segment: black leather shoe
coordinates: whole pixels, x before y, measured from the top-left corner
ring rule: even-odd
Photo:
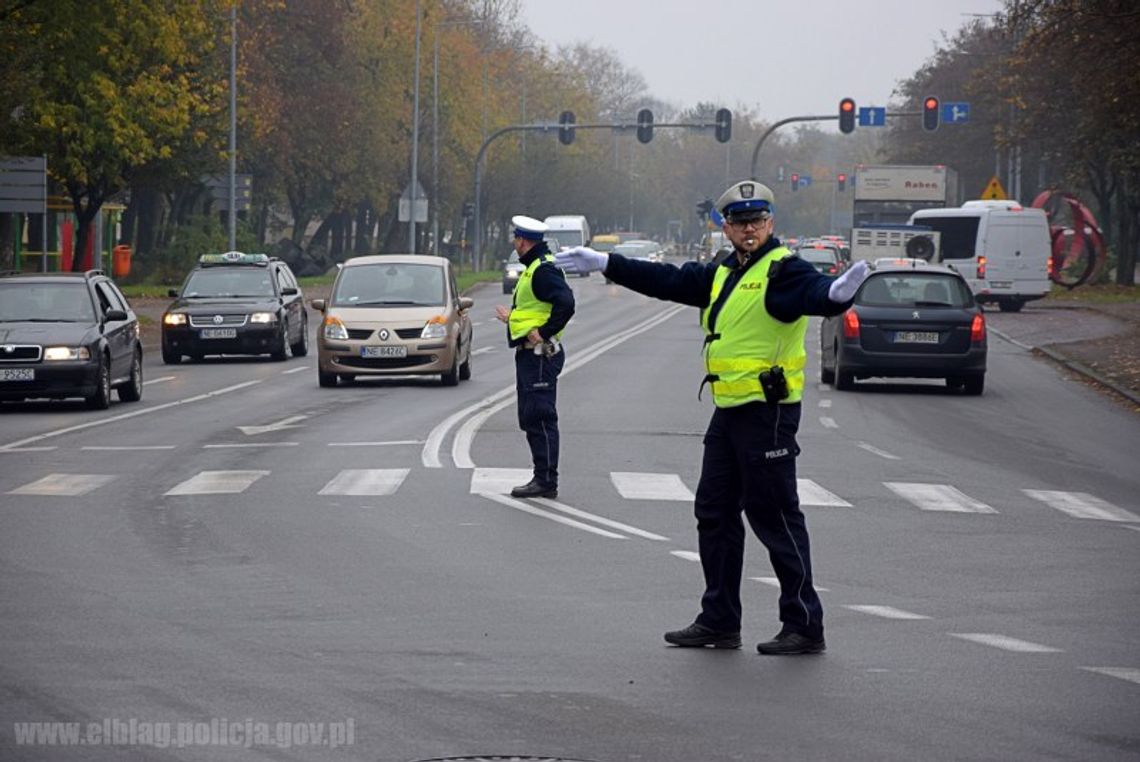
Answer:
[[[668,643],[680,647],[697,647],[710,646],[721,649],[733,649],[741,647],[740,632],[719,632],[695,622],[680,630],[665,633],[664,638]]]
[[[782,655],[815,654],[821,653],[826,650],[825,640],[822,636],[817,639],[809,638],[801,634],[792,632],[781,632],[772,640],[758,644],[757,649],[759,653],[767,655]]]
[[[558,496],[557,486],[543,484],[533,479],[525,485],[518,486],[513,488],[510,493],[512,497],[532,498],[536,497],[555,498]]]

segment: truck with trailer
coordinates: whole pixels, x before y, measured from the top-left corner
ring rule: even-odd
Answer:
[[[960,203],[957,171],[944,165],[917,166],[905,165],[856,165],[854,177],[853,227],[858,228],[868,223],[879,224],[906,224],[912,214],[920,209],[957,207]]]

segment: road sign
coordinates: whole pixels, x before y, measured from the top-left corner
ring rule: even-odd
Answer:
[[[886,111],[886,107],[860,107],[858,110],[858,122],[859,126],[869,126],[876,127],[885,125]]]
[[[991,178],[980,196],[981,199],[990,200],[1005,200],[1009,198],[996,175]]]
[[[967,102],[942,103],[941,122],[945,124],[961,124],[969,121],[970,104]]]
[[[812,185],[812,177],[809,175],[801,175],[799,179],[799,187],[807,187]]]
[[[45,213],[47,196],[46,161],[45,157],[11,157],[0,159],[0,213]]]
[[[414,209],[415,223],[426,223],[428,219],[428,200],[423,186],[416,180],[415,185],[415,200]],[[408,222],[412,214],[412,205],[411,201],[412,185],[410,182],[405,188],[398,201],[398,222]]]

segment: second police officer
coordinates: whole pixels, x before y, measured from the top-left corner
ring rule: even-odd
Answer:
[[[741,646],[741,584],[745,539],[742,514],[765,547],[780,585],[778,635],[757,645],[759,653],[776,655],[818,653],[825,649],[822,606],[813,584],[808,533],[798,499],[795,460],[800,451],[796,440],[805,380],[807,315],[841,315],[869,271],[866,262],[859,262],[838,278],[826,277],[785,248],[773,234],[774,197],[769,187],[752,180],[732,184],[715,203],[735,253],[723,261],[674,265],[637,261],[580,247],[557,254],[557,263],[569,272],[601,271],[615,283],[652,297],[699,307],[705,336],[704,355],[707,374],[701,386],[709,385],[715,408],[705,435],[701,473],[695,499],[699,554],[706,585],[698,616],[688,627],[665,633],[665,641],[676,646],[734,648]]]
[[[532,481],[511,489],[514,497],[556,497],[558,485],[559,436],[556,400],[557,381],[566,359],[559,339],[575,308],[574,295],[561,270],[554,265],[554,259],[543,237],[549,227],[544,223],[528,216],[514,216],[511,221],[514,228],[514,248],[525,268],[515,285],[511,306],[497,305],[496,316],[508,325],[508,344],[515,349],[517,403],[519,427],[525,432],[533,463]]]

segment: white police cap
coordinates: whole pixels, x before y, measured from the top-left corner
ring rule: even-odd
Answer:
[[[542,221],[526,216],[518,215],[512,217],[511,222],[514,229],[514,236],[526,239],[539,241],[543,240],[545,233],[549,231],[549,226]]]
[[[774,209],[774,197],[772,191],[765,185],[752,180],[746,180],[734,184],[727,189],[716,202],[716,208],[727,220],[736,217],[755,218],[773,214]]]

